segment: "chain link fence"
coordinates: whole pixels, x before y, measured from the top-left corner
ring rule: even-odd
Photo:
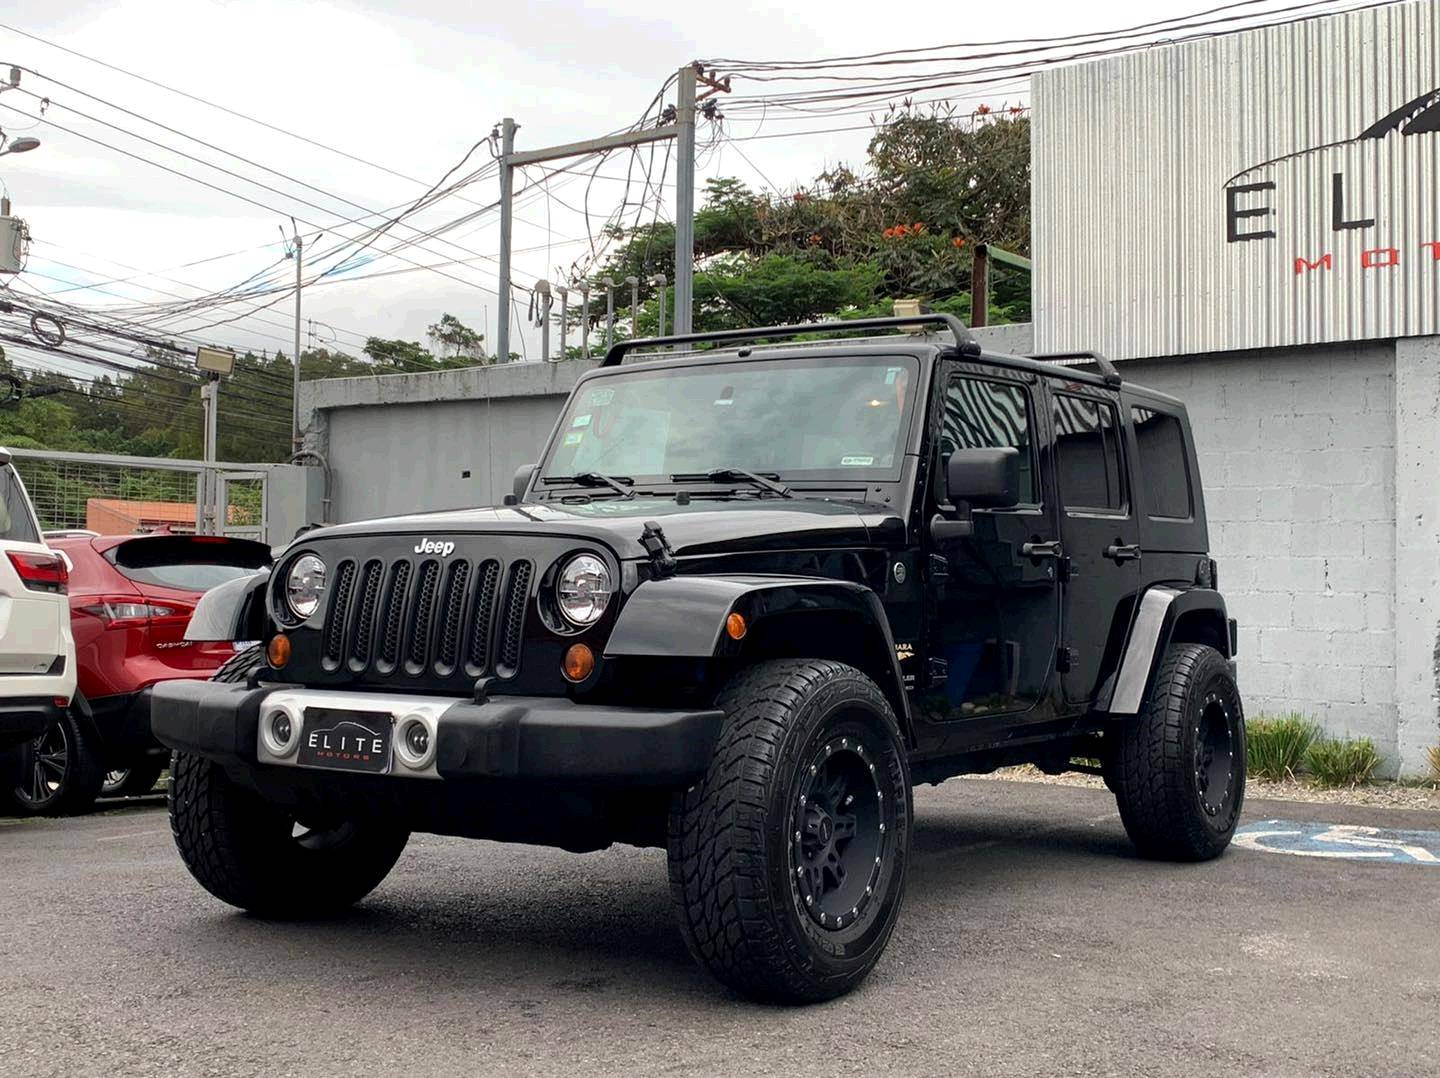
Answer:
[[[207,468],[202,462],[15,449],[11,461],[24,482],[44,531],[83,529],[105,534],[131,534],[163,530],[184,533],[208,530],[255,537],[263,533],[265,475],[251,470],[230,474],[220,468]],[[207,497],[218,503],[212,508],[199,504]]]

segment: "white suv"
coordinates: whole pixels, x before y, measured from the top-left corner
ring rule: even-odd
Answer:
[[[77,733],[69,721],[68,706],[76,690],[76,661],[67,596],[68,566],[64,558],[44,544],[30,498],[12,464],[9,449],[0,448],[0,751],[13,774],[3,776],[5,794],[13,783],[23,789],[35,784],[53,787]],[[22,745],[23,752],[8,751]]]

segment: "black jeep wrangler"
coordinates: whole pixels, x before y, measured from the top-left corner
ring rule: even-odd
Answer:
[[[616,842],[665,847],[681,931],[697,959],[723,982],[755,998],[800,1003],[833,997],[856,985],[878,960],[899,917],[912,829],[911,785],[1028,761],[1047,771],[1096,770],[1115,792],[1125,827],[1143,856],[1188,861],[1217,857],[1231,840],[1245,791],[1245,726],[1234,674],[1235,627],[1218,592],[1187,412],[1177,400],[1125,383],[1100,355],[1078,356],[1097,370],[984,352],[954,317],[925,315],[622,343],[578,383],[537,465],[522,469],[506,505],[324,527],[297,538],[267,578],[238,581],[207,593],[193,619],[192,637],[264,641],[207,682],[167,682],[154,688],[153,730],[175,750],[170,808],[174,838],[191,873],[217,898],[268,917],[318,916],[358,901],[388,874],[413,830],[596,851]]]

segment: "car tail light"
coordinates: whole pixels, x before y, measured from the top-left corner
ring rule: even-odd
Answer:
[[[6,551],[8,557],[27,590],[64,594],[68,586],[68,569],[64,560],[59,554],[21,551]]]
[[[98,617],[108,627],[143,624],[155,619],[189,616],[190,611],[175,606],[138,602],[125,598],[103,598],[97,601],[77,607],[78,611]]]

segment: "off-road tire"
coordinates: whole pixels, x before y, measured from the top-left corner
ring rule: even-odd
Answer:
[[[153,790],[168,761],[162,757],[146,758],[131,763],[126,769],[112,769],[106,773],[100,796],[108,797],[130,797],[146,795]],[[109,776],[117,773],[124,776],[112,784]]]
[[[907,756],[893,709],[880,689],[858,669],[831,660],[776,660],[737,673],[716,701],[726,718],[705,779],[672,799],[668,847],[669,879],[683,937],[696,960],[724,984],[745,995],[765,1002],[808,1003],[836,997],[855,987],[877,963],[894,928],[902,902],[911,831],[912,805]],[[810,887],[814,862],[804,848],[814,818],[797,818],[823,801],[812,785],[834,772],[839,790],[854,789],[845,859],[863,861],[863,870],[829,890]],[[816,910],[839,899],[846,906],[859,885],[870,887],[855,900],[859,913],[847,909],[822,928]],[[821,892],[822,902],[804,902],[805,892]],[[836,814],[833,834],[840,835],[842,815]],[[811,796],[811,808],[802,808],[801,795]]]
[[[44,734],[17,749],[12,771],[13,779],[6,792],[13,809],[23,815],[64,816],[83,814],[92,811],[104,780],[104,772],[99,735],[90,719],[75,708],[67,710]],[[63,773],[53,776],[57,780],[55,790],[36,798],[33,776],[36,753],[61,743],[64,748]]]
[[[1245,787],[1245,728],[1241,697],[1225,658],[1212,647],[1189,643],[1169,646],[1150,697],[1141,713],[1119,732],[1109,769],[1123,824],[1140,854],[1150,859],[1193,862],[1216,858],[1229,846],[1243,806]],[[1218,780],[1209,776],[1201,732],[1222,728],[1231,758],[1222,794]]]
[[[172,836],[187,867],[200,884],[219,900],[265,917],[301,919],[334,915],[353,905],[380,884],[396,863],[408,840],[408,832],[371,819],[314,822],[301,820],[232,780],[220,765],[204,758],[177,752],[172,756],[169,807]],[[238,654],[218,670],[213,680],[243,682],[265,662],[259,647]]]

